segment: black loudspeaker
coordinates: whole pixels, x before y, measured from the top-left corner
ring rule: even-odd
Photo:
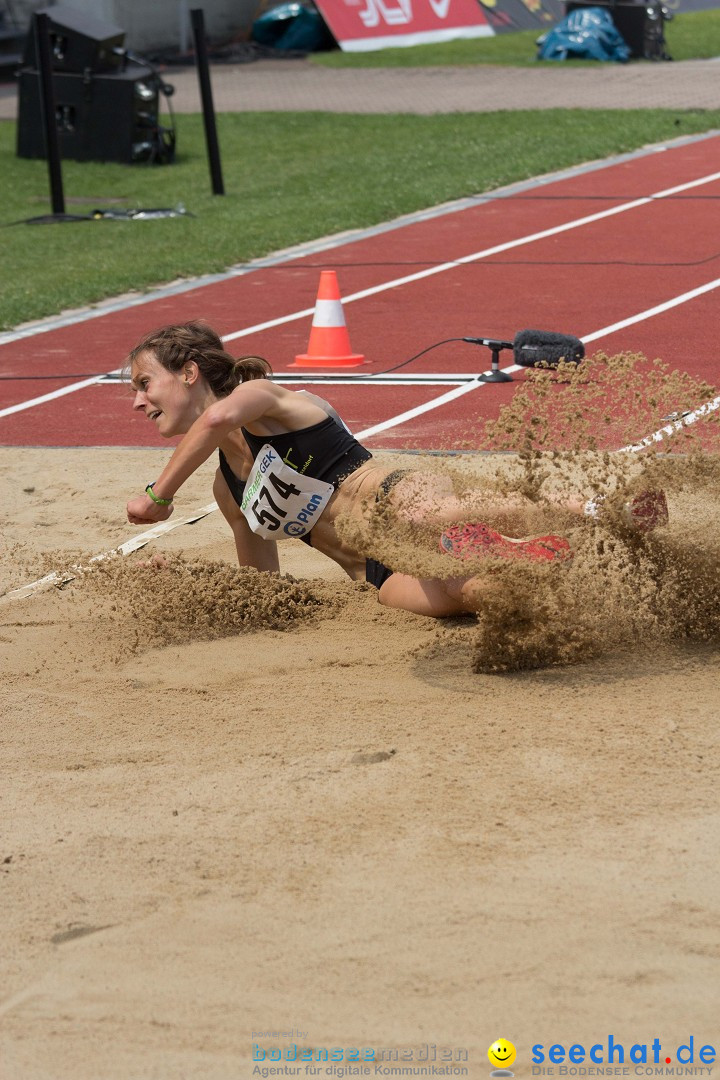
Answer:
[[[615,0],[567,0],[565,15],[578,8],[594,6],[604,8],[611,16],[616,28],[630,49],[632,58],[643,58],[651,60],[661,60],[670,59],[665,50],[664,23],[668,17],[659,0],[649,0],[649,3]]]
[[[158,122],[159,98],[157,80],[151,69],[134,64],[130,69],[115,74],[99,75],[94,74],[54,73],[53,83],[60,154],[63,159],[124,162],[150,161],[171,162],[174,155],[174,135],[160,127]],[[45,158],[38,71],[25,69],[20,71],[17,137],[17,156],[24,158]]]
[[[104,22],[68,6],[54,6],[37,13],[47,15],[50,20],[50,41],[53,71],[81,73],[88,69],[95,72],[120,71],[124,59],[113,52],[113,48],[122,48],[125,36],[124,30]],[[26,41],[23,65],[36,69],[38,65],[33,22]]]

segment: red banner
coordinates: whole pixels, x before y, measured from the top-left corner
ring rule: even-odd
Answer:
[[[492,36],[493,30],[478,0],[315,0],[316,5],[340,47],[345,51],[368,51],[394,46],[407,46],[460,38]]]

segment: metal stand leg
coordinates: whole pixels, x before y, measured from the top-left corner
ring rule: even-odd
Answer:
[[[499,356],[500,350],[497,348],[492,348],[491,351],[492,358],[491,363],[491,371],[478,376],[478,381],[483,382],[508,382],[513,380],[511,375],[500,370],[499,365]]]

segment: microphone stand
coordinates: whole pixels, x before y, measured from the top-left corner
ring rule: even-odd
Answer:
[[[474,344],[485,346],[491,350],[491,371],[481,374],[477,377],[478,381],[496,383],[513,381],[512,376],[500,370],[499,363],[500,352],[507,349],[514,349],[513,343],[496,339],[466,337],[461,340]]]

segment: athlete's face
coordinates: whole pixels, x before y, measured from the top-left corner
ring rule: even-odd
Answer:
[[[146,418],[154,424],[161,435],[166,438],[186,433],[198,414],[195,389],[197,380],[195,367],[189,364],[186,370],[177,373],[169,371],[158,361],[152,352],[146,350],[135,360],[132,367],[132,385],[136,391],[132,409],[144,412]]]

